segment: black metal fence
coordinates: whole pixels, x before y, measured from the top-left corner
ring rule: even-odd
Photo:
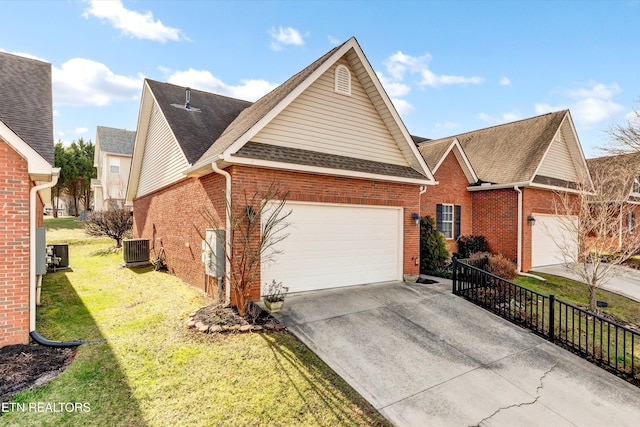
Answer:
[[[572,351],[586,359],[627,379],[640,386],[640,333],[601,316],[555,298],[554,295],[544,295],[494,275],[484,270],[487,266],[487,259],[453,260],[453,293],[497,314],[504,318],[529,329],[541,336]]]

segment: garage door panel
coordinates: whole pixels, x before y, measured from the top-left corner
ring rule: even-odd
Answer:
[[[533,214],[537,222],[532,227],[532,248],[531,252],[532,264],[532,268],[544,266],[564,263],[563,249],[573,254],[577,254],[577,237],[573,235],[570,224],[578,219],[572,216],[565,216],[538,214]]]
[[[274,263],[262,266],[261,283],[269,283],[274,279],[281,282],[293,292],[399,279],[401,274],[402,231],[401,226],[402,208],[395,208],[345,205],[331,205],[289,202],[285,211],[293,210],[287,221],[291,224],[285,231],[289,236],[277,245],[282,254],[276,255]]]

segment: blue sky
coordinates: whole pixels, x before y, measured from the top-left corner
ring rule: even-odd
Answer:
[[[144,77],[254,101],[340,43],[355,35],[411,133],[434,139],[566,108],[570,109],[587,158],[601,154],[597,148],[607,144],[606,130],[614,123],[624,123],[640,105],[640,0],[596,1],[402,1],[98,1],[0,1],[0,50],[45,60],[53,65],[54,117],[55,139],[69,142],[80,137],[95,140],[96,125],[135,129]]]

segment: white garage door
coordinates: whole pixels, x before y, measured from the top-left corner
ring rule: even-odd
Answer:
[[[287,202],[285,211],[293,211],[288,220],[291,225],[284,231],[290,235],[277,245],[277,249],[284,252],[275,256],[273,263],[267,264],[263,263],[261,269],[262,292],[265,292],[265,283],[270,283],[274,279],[289,288],[289,292],[296,292],[394,280],[400,280],[402,276],[402,253],[403,247],[402,208],[374,207],[359,205],[345,205]]]
[[[563,251],[573,254],[577,254],[577,238],[571,230],[571,223],[575,224],[576,217],[539,214],[532,214],[536,220],[535,225],[532,226],[532,268],[549,265],[560,264],[565,262]]]

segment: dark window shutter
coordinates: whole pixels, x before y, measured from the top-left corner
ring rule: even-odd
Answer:
[[[631,228],[632,232],[635,232],[636,220],[635,216],[635,212],[632,212],[631,219]]]
[[[436,228],[437,230],[442,232],[443,230],[442,223],[443,205],[441,204],[437,204],[436,209]]]
[[[461,233],[461,206],[459,205],[455,205],[455,217],[454,221],[455,221],[454,235],[454,239],[456,239],[456,240],[460,237]]]

